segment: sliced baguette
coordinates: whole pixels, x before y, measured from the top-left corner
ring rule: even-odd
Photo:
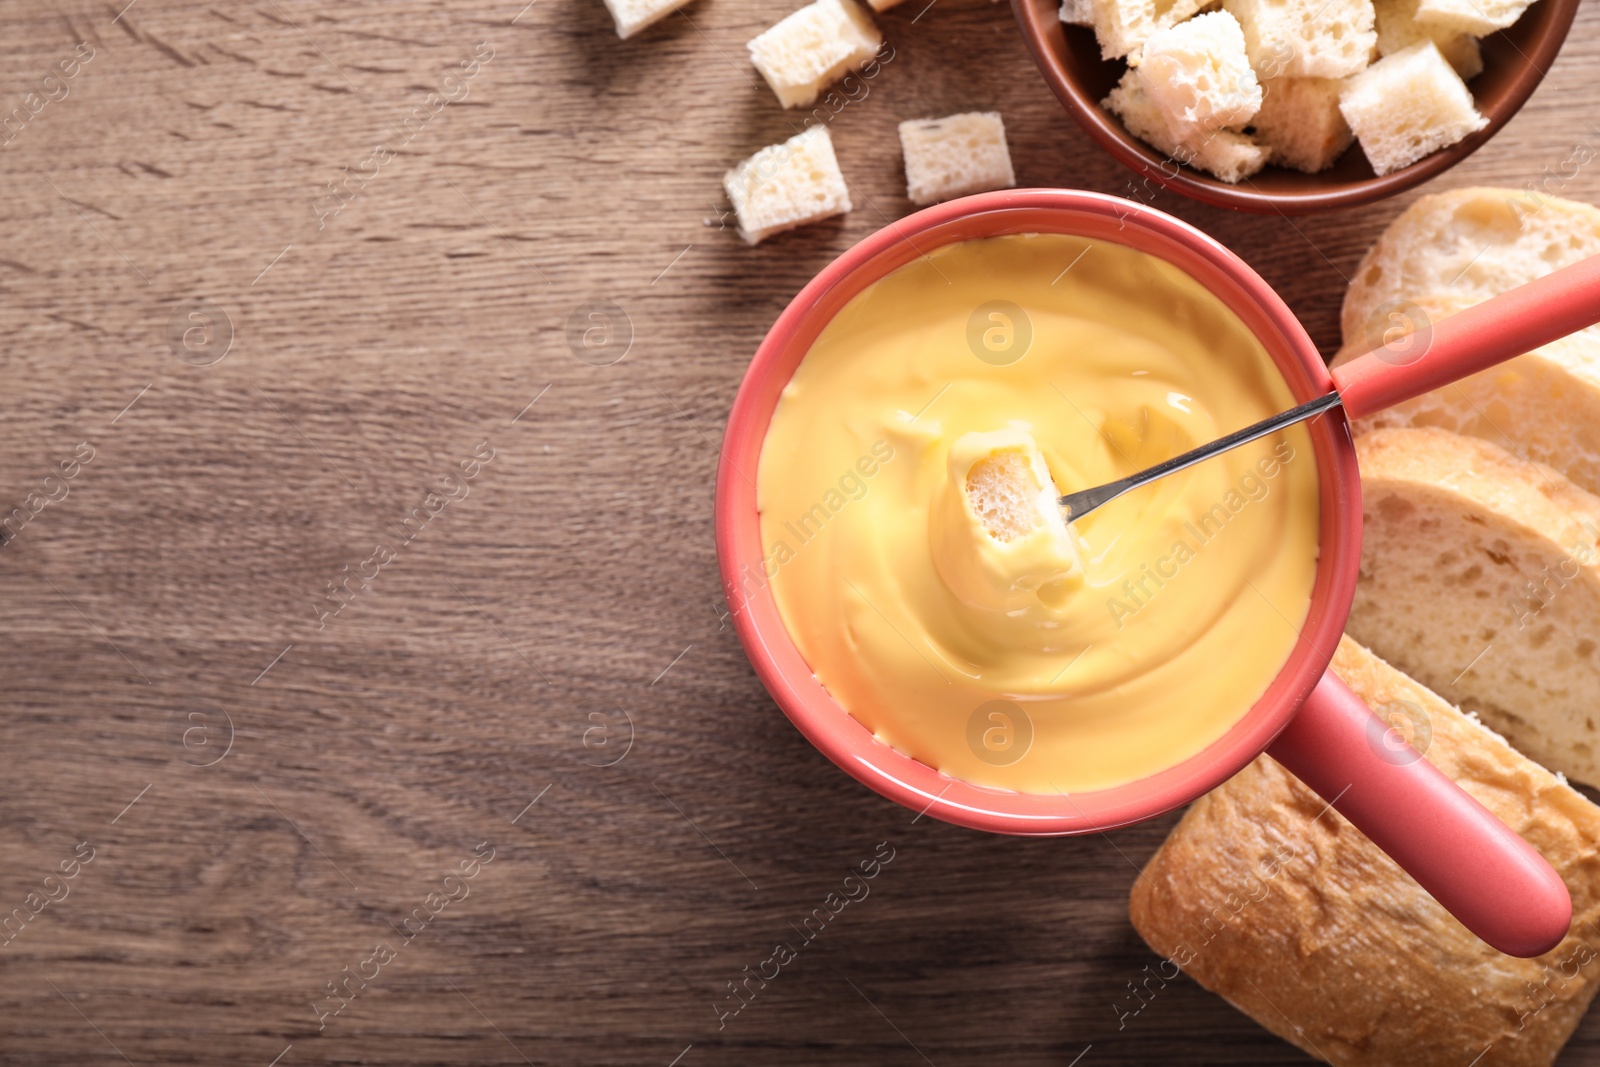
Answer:
[[[1542,852],[1566,882],[1575,907],[1572,933],[1551,953],[1530,961],[1500,955],[1473,936],[1346,820],[1266,755],[1195,803],[1143,870],[1130,895],[1130,918],[1162,962],[1144,969],[1141,997],[1124,993],[1116,1012],[1131,1014],[1181,970],[1311,1056],[1342,1067],[1490,1067],[1549,1067],[1577,1025],[1600,983],[1600,874],[1600,809],[1436,695],[1346,637],[1335,654],[1332,670],[1383,717],[1399,722],[1426,757]]]
[[[1585,204],[1508,189],[1468,188],[1420,198],[1391,224],[1358,266],[1345,298],[1341,320],[1344,346],[1335,366],[1382,341],[1387,331],[1406,332],[1425,322],[1437,320],[1587,256],[1600,255],[1600,210]],[[1600,327],[1593,327],[1512,361],[1360,421],[1356,431],[1404,425],[1434,426],[1477,436],[1557,470],[1589,492],[1600,494]]]
[[[1362,473],[1364,527],[1360,579],[1346,632],[1384,658],[1483,719],[1531,757],[1584,783],[1600,785],[1600,516],[1600,501],[1550,468],[1521,459],[1489,442],[1432,428],[1393,428],[1370,431],[1355,439]]]

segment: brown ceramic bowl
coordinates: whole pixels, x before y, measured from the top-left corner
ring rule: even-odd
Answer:
[[[1119,119],[1099,105],[1127,69],[1123,60],[1104,61],[1092,29],[1060,23],[1059,0],[1011,0],[1025,39],[1048,85],[1082,127],[1109,152],[1149,181],[1212,205],[1260,213],[1305,214],[1365,204],[1395,194],[1438,175],[1480,147],[1502,127],[1527,100],[1560,50],[1577,10],[1580,0],[1537,0],[1512,27],[1481,39],[1484,70],[1468,83],[1480,112],[1490,121],[1484,129],[1405,168],[1380,177],[1375,174],[1357,143],[1329,169],[1314,175],[1272,166],[1235,185],[1176,163],[1128,132]]]

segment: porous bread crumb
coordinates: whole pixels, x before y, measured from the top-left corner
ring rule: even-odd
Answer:
[[[1138,63],[1138,51],[1155,32],[1178,24],[1199,12],[1210,0],[1087,0],[1091,20],[1105,60],[1128,57],[1131,66]]]
[[[752,246],[775,233],[852,210],[848,189],[834,154],[831,137],[826,127],[813,127],[778,145],[768,146],[724,174],[724,185],[738,219],[739,233]]]
[[[1211,11],[1153,34],[1145,45],[1137,72],[1148,98],[1160,109],[1170,128],[1182,137],[1247,124],[1261,106],[1263,93],[1246,51],[1244,36],[1237,20],[1226,11]]]
[[[1376,46],[1375,13],[1372,0],[1223,0],[1223,7],[1239,20],[1253,67],[1262,81],[1282,76],[1339,78],[1354,74],[1368,66]]]
[[[1485,127],[1488,121],[1475,108],[1472,94],[1430,39],[1389,55],[1348,80],[1341,94],[1340,108],[1377,175],[1384,175],[1400,169]]]
[[[968,502],[990,536],[1003,543],[1021,539],[1040,525],[1035,502],[1042,487],[1036,479],[1030,459],[1020,451],[1009,449],[996,452],[977,461],[968,471],[965,486]]]
[[[868,63],[883,45],[883,38],[869,17],[853,0],[818,0],[792,13],[747,43],[751,60],[786,109],[814,103],[822,88],[849,72]]]
[[[968,112],[940,118],[903,121],[898,129],[904,157],[909,200],[923,206],[969,193],[1015,186],[1016,182],[1001,116],[998,112]]]
[[[1271,149],[1273,163],[1310,173],[1316,173],[1333,165],[1354,140],[1354,135],[1339,108],[1339,95],[1344,85],[1343,79],[1279,77],[1265,84],[1263,101],[1251,124],[1258,140]]]
[[[1136,70],[1129,69],[1101,105],[1121,119],[1129,131],[1174,161],[1211,173],[1225,181],[1235,183],[1260,171],[1270,157],[1270,150],[1257,144],[1246,135],[1228,130],[1209,131],[1193,134],[1186,139],[1172,131],[1160,109],[1149,100]]]
[[[1386,56],[1426,40],[1432,40],[1463,80],[1469,80],[1483,70],[1481,51],[1477,38],[1470,34],[1423,24],[1417,20],[1417,11],[1420,0],[1375,0],[1377,45],[1380,56]]]

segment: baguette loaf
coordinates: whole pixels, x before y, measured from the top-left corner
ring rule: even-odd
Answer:
[[[1430,427],[1374,430],[1355,438],[1362,474],[1364,526],[1360,578],[1346,632],[1396,666],[1483,719],[1531,757],[1582,782],[1600,783],[1600,500],[1549,468],[1527,461],[1485,441]]]
[[[1335,365],[1381,342],[1390,331],[1405,333],[1585,257],[1600,255],[1600,211],[1589,205],[1511,189],[1467,188],[1419,198],[1388,227],[1355,271],[1341,315],[1344,348]],[[1591,493],[1600,493],[1600,326],[1591,328],[1452,385],[1375,414],[1357,423],[1356,431],[1404,425],[1434,426],[1480,437],[1557,470]]]
[[[1561,875],[1573,897],[1573,930],[1557,949],[1532,961],[1503,956],[1474,937],[1345,819],[1265,755],[1227,783],[1195,802],[1143,871],[1130,896],[1130,918],[1147,943],[1166,960],[1148,982],[1172,980],[1178,967],[1276,1034],[1325,1062],[1346,1067],[1549,1067],[1593,998],[1600,971],[1600,809],[1437,696],[1346,637],[1335,654],[1332,669],[1380,715],[1400,723],[1429,760],[1535,846]]]

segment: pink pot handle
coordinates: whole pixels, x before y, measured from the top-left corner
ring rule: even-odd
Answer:
[[[1600,260],[1599,256],[1582,260],[1397,338],[1333,370],[1333,377],[1348,418],[1355,419],[1435,389],[1600,322]]]
[[[1417,881],[1435,900],[1482,940],[1509,956],[1534,957],[1552,949],[1568,934],[1573,906],[1563,881],[1536,850],[1391,731],[1343,682],[1329,671],[1267,752],[1326,800]]]

